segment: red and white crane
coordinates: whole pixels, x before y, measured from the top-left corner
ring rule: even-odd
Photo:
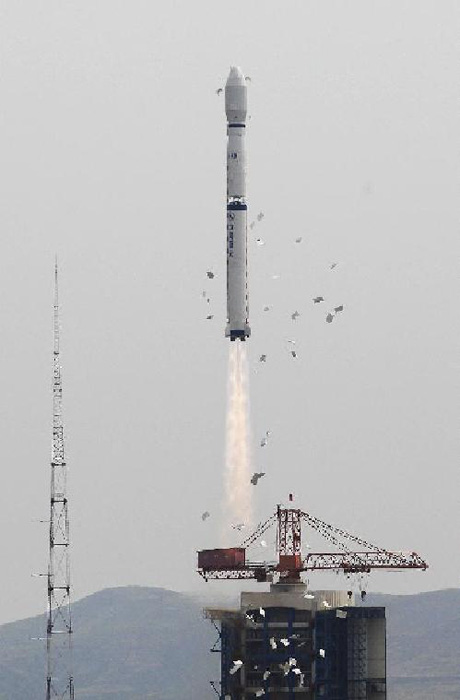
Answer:
[[[374,570],[399,570],[416,569],[427,570],[428,564],[415,552],[402,552],[388,551],[299,509],[278,506],[276,512],[262,524],[236,548],[204,550],[198,552],[198,572],[205,580],[220,579],[254,579],[262,583],[275,577],[290,583],[301,582],[301,572],[325,570],[352,574],[369,573]],[[251,562],[246,556],[247,549],[259,539],[275,522],[277,526],[277,544],[278,562]],[[303,556],[301,544],[302,525],[306,525],[317,532],[333,546],[337,551],[310,552]]]

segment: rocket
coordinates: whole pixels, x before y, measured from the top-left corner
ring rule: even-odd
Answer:
[[[247,249],[246,151],[245,138],[247,106],[247,89],[245,77],[240,68],[232,66],[225,87],[225,107],[227,122],[227,324],[225,334],[232,341],[238,339],[243,341],[250,336],[248,316]]]

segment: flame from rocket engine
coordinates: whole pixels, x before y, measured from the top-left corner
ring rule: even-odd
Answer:
[[[235,538],[232,534],[231,525],[245,524],[245,532],[250,532],[252,525],[252,486],[250,482],[252,471],[249,410],[249,376],[246,346],[244,342],[237,341],[230,343],[229,362],[228,395],[226,450],[225,501],[225,540],[232,539],[233,543]]]

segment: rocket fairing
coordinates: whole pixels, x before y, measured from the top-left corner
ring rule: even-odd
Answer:
[[[239,339],[243,341],[251,335],[248,318],[247,253],[247,210],[246,187],[246,154],[245,137],[247,106],[247,89],[245,77],[240,68],[232,66],[225,87],[225,106],[227,121],[227,315],[227,324],[225,334],[232,341]]]

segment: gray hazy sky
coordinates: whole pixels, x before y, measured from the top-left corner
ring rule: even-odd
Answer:
[[[430,572],[376,576],[371,587],[397,593],[459,585],[459,377],[459,125],[460,5],[457,0],[250,1],[206,2],[3,0],[0,5],[0,110],[1,342],[0,383],[2,488],[0,492],[0,548],[2,563],[0,622],[42,610],[45,603],[45,582],[29,574],[47,570],[47,526],[34,522],[48,514],[51,399],[53,260],[60,255],[64,400],[70,480],[73,585],[76,598],[109,585],[141,584],[210,592],[227,584],[205,585],[194,572],[196,549],[219,544],[224,446],[228,344],[225,338],[225,121],[222,96],[215,95],[234,62],[250,76],[248,136],[250,219],[263,209],[266,218],[252,231],[250,248],[251,340],[251,403],[256,468],[268,474],[254,490],[258,517],[267,516],[293,490],[299,506],[389,548],[417,550],[429,560]],[[324,322],[327,309],[343,302],[345,310],[331,325]],[[207,321],[201,290],[210,290],[213,322]],[[297,338],[298,361],[290,359],[284,339]],[[263,453],[256,443],[267,427],[274,433]],[[328,299],[324,308],[310,303],[318,293]],[[216,279],[208,285],[204,272],[212,266]],[[264,367],[254,362],[262,351],[269,356]],[[294,325],[289,316],[296,308],[302,314]],[[199,516],[206,509],[213,515],[205,524]],[[267,242],[261,249],[253,241],[258,235]]]

